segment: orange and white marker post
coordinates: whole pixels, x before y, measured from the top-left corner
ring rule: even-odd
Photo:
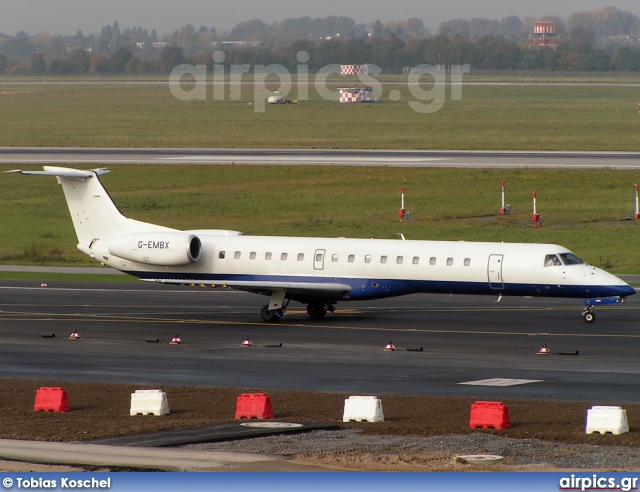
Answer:
[[[402,188],[401,193],[401,207],[399,210],[399,216],[400,222],[404,222],[406,217],[405,205],[404,204],[405,192],[406,188]]]
[[[505,186],[506,180],[502,180],[501,183],[501,204],[500,215],[507,215],[508,213],[507,209],[505,207]]]
[[[532,215],[533,227],[536,228],[540,227],[540,216],[537,212],[537,194],[534,190],[534,192],[532,192],[533,198],[533,211]]]

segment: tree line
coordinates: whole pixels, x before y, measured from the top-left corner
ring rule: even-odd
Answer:
[[[297,56],[300,51],[309,53],[308,70],[313,73],[328,64],[375,64],[385,73],[403,73],[403,69],[423,64],[451,66],[469,64],[474,69],[590,71],[640,71],[640,50],[627,47],[617,47],[611,55],[586,43],[567,43],[556,50],[532,51],[521,49],[519,45],[501,36],[484,36],[473,42],[457,37],[451,40],[442,34],[428,39],[411,39],[405,42],[398,37],[342,40],[333,38],[316,44],[304,39],[282,47],[232,48],[219,47],[225,54],[224,64],[228,73],[230,65],[259,65],[280,64],[294,74],[299,64]],[[206,65],[210,74],[213,67],[213,49],[201,52],[194,56],[187,56],[181,46],[167,45],[161,49],[155,60],[145,60],[126,47],[119,47],[111,55],[75,50],[64,59],[56,58],[47,63],[42,53],[33,53],[26,65],[9,63],[4,55],[0,55],[0,73],[11,75],[120,75],[168,74],[179,64]]]
[[[80,30],[75,36],[53,36],[47,33],[30,36],[23,32],[10,36],[0,35],[0,75],[73,75],[166,74],[179,64],[207,65],[208,70],[213,67],[213,51],[224,51],[226,65],[260,65],[279,64],[294,72],[298,64],[297,55],[302,50],[309,54],[308,68],[312,72],[330,64],[376,64],[386,73],[402,73],[403,68],[422,64],[441,65],[469,64],[476,69],[599,71],[640,71],[640,19],[633,14],[610,7],[601,10],[571,14],[567,21],[550,15],[539,20],[554,20],[559,38],[556,49],[530,49],[528,40],[536,19],[510,16],[500,21],[476,18],[471,20],[456,19],[443,22],[434,36],[419,18],[384,23],[377,21],[367,26],[346,17],[333,16],[314,19],[304,17],[268,24],[260,20],[239,22],[229,33],[218,34],[214,28],[187,26],[159,37],[156,31],[139,28],[120,29],[118,22],[103,27],[99,34],[84,35]]]

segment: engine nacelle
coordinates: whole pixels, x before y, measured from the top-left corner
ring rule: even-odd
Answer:
[[[160,266],[184,266],[198,261],[202,251],[202,245],[200,239],[195,235],[182,232],[156,231],[154,232],[129,234],[117,237],[108,241],[107,249],[110,254],[130,261]]]

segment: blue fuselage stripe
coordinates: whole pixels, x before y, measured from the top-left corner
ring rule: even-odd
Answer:
[[[326,300],[368,300],[417,293],[432,293],[482,295],[531,296],[577,298],[590,298],[632,295],[635,291],[628,286],[560,285],[530,284],[516,283],[492,284],[482,282],[419,280],[377,279],[299,276],[248,275],[196,273],[186,275],[182,273],[127,271],[128,274],[147,280],[158,280],[213,283],[220,284],[227,282],[259,282],[267,285],[271,282],[305,283],[337,283],[349,285],[351,290],[343,294],[332,296],[318,292],[317,297]],[[310,295],[300,296],[309,299]]]

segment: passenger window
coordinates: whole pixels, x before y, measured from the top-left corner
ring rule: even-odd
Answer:
[[[413,257],[412,263],[415,265],[418,265],[419,263],[419,257],[415,256],[417,257]]]
[[[554,254],[549,254],[551,255],[546,255],[545,260],[544,266],[546,267],[555,266],[561,266],[562,264],[558,256]]]
[[[436,265],[436,257],[431,257],[430,260],[430,265]]]
[[[371,263],[371,257],[370,255],[366,255],[364,259],[364,262],[368,264],[369,263]]]
[[[387,262],[387,256],[381,256],[380,261],[382,264],[386,264]]]
[[[224,259],[225,257],[225,251],[220,251],[219,253],[219,257],[220,259]]]
[[[403,258],[402,256],[398,256],[396,260],[397,265],[398,264],[402,264],[403,262]]]
[[[465,258],[464,261],[464,266],[470,266],[470,262],[471,262],[470,258]]]
[[[235,260],[236,259],[240,259],[241,255],[241,252],[240,251],[236,251],[234,255]]]
[[[298,262],[299,261],[303,261],[304,259],[304,255],[303,253],[299,253],[297,257]]]
[[[316,254],[316,256],[315,261],[318,262],[322,262],[323,260],[323,254],[321,253],[320,253]]]
[[[251,260],[255,260],[256,258],[256,252],[251,252],[250,254],[250,258]]]
[[[447,264],[448,266],[452,266],[454,262],[454,259],[452,258],[448,258],[447,260]]]
[[[272,258],[272,254],[271,252],[267,252],[265,255],[265,260],[271,260]]]
[[[355,259],[355,255],[349,255],[348,258],[348,262],[353,263]]]
[[[332,262],[338,262],[338,260],[339,256],[337,254],[333,254],[335,255],[332,255]]]
[[[288,257],[288,253],[282,253],[281,255],[281,259],[282,261],[286,261]]]

